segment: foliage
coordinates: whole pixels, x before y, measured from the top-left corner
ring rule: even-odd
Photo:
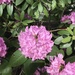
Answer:
[[[61,22],[61,20],[62,16],[67,15],[68,15],[73,11],[75,11],[75,4],[74,6],[75,1],[73,0],[11,0],[11,2],[9,3],[4,3],[0,4],[0,37],[4,37],[3,38],[7,46],[7,53],[5,57],[5,58],[0,57],[1,62],[0,67],[0,75],[33,75],[37,68],[41,68],[45,66],[49,63],[49,58],[50,56],[54,56],[60,53],[62,53],[64,57],[65,62],[75,62],[75,25],[66,21],[65,22]],[[52,39],[54,42],[54,46],[52,47],[52,51],[46,56],[45,60],[38,60],[32,61],[31,59],[27,58],[26,57],[22,55],[21,51],[17,50],[20,48],[18,40],[18,36],[20,32],[25,30],[26,26],[31,27],[29,26],[34,25],[40,26],[42,25],[46,27],[46,29],[51,32],[53,36]],[[47,75],[47,73],[44,73],[43,75]],[[41,75],[43,74],[41,72]]]

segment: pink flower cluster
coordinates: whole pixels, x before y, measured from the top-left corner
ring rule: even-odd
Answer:
[[[0,37],[0,57],[5,57],[5,56],[7,52],[6,53],[7,48],[4,42],[3,38]]]
[[[75,25],[75,12],[71,12],[70,19],[73,25],[74,23]]]
[[[10,0],[0,0],[0,4],[9,3],[12,1]]]
[[[61,18],[61,22],[69,21],[68,22],[68,23],[72,22],[72,24],[75,24],[75,12],[71,12],[70,15],[65,15]]]
[[[49,67],[46,67],[47,71],[47,73],[49,73],[51,75],[58,75],[59,71],[61,66],[65,64],[64,59],[63,61],[63,56],[60,54],[59,53],[57,58],[56,56],[54,57],[50,57],[50,59],[51,63]]]
[[[45,67],[47,71],[48,74],[51,75],[75,75],[75,62],[73,63],[68,62],[66,65],[65,62],[63,59],[63,55],[62,54],[58,54],[58,57],[56,57],[56,56],[52,58],[53,57],[50,58],[51,64],[50,65]]]
[[[61,22],[70,21],[69,15],[65,15],[61,18]]]
[[[47,29],[43,26],[37,27],[39,26],[31,26],[30,28],[26,27],[25,31],[21,31],[18,37],[19,42],[20,46],[19,50],[20,50],[25,57],[26,57],[32,58],[32,60],[40,59],[44,60],[46,56],[50,51],[51,53],[52,47],[54,43],[51,39],[52,38],[52,34],[50,34],[50,32],[46,30]]]
[[[65,68],[61,71],[59,75],[75,75],[75,62],[72,63],[68,62],[65,66]]]

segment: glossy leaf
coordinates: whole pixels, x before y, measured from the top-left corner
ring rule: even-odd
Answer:
[[[7,4],[7,11],[9,15],[12,15],[13,11],[13,5],[9,4],[8,6]]]
[[[73,30],[73,35],[75,35],[75,27]]]
[[[67,62],[75,62],[75,56],[72,56],[70,57],[64,60]]]
[[[65,7],[66,0],[59,0],[59,4],[63,7]]]
[[[72,44],[72,42],[68,43],[67,43],[63,45],[60,45],[60,48],[67,48],[71,46]]]
[[[24,0],[16,0],[16,6],[20,5]]]
[[[73,34],[72,30],[68,27],[67,26],[67,30],[72,36]]]
[[[75,40],[75,36],[72,36],[72,40]]]
[[[27,9],[28,5],[28,3],[26,2],[22,5],[22,9],[23,11]]]
[[[63,30],[56,32],[60,35],[69,35],[70,33],[66,30]]]
[[[14,52],[11,57],[9,62],[9,66],[14,67],[21,65],[28,59],[24,57],[19,50],[18,50]]]
[[[24,26],[25,25],[29,25],[27,24],[34,22],[34,20],[26,20],[22,22]]]
[[[41,1],[38,5],[38,10],[39,12],[43,12],[43,7],[41,3]]]
[[[44,65],[44,61],[40,60],[33,61],[30,59],[29,59],[25,62],[24,66],[23,70],[24,70],[26,75],[33,75],[33,74],[38,67],[42,67]]]
[[[40,18],[39,17],[39,11],[37,9],[37,12],[36,10],[34,14],[36,19]]]
[[[7,60],[3,60],[1,63],[0,68],[0,72],[1,74],[3,70],[7,67],[8,61]]]
[[[0,6],[0,16],[2,16],[3,12],[3,8],[1,4]]]
[[[67,55],[71,55],[72,54],[72,50],[71,46],[67,48],[66,53]]]
[[[39,2],[35,2],[31,7],[31,9],[33,9],[37,7],[38,3]]]
[[[67,37],[62,39],[62,43],[66,43],[71,41],[71,37],[69,36]]]
[[[11,67],[7,67],[2,71],[2,75],[12,75],[12,68]]]
[[[33,4],[33,0],[26,0],[27,3],[32,5]]]
[[[53,56],[58,54],[59,50],[57,46],[55,45],[54,45],[51,52],[50,52],[49,56]]]
[[[53,11],[56,7],[56,0],[52,0],[52,9]]]
[[[13,28],[17,28],[20,24],[20,22],[16,22],[13,27]]]
[[[16,13],[14,13],[14,17],[17,21],[21,19],[20,18],[18,14]]]
[[[60,44],[63,38],[61,35],[60,37],[56,38],[54,42],[54,43],[58,45],[59,44]]]
[[[44,13],[46,16],[47,18],[49,15],[49,14],[46,8],[44,6]]]
[[[24,16],[25,14],[23,10],[20,15],[20,19],[23,20],[24,18]]]

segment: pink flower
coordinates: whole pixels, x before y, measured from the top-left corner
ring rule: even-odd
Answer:
[[[69,24],[70,20],[70,17],[68,15],[64,15],[61,19],[61,23],[62,22],[68,21]]]
[[[10,0],[0,0],[0,4],[9,3],[12,1]]]
[[[72,22],[72,24],[75,24],[75,12],[71,12],[70,19]]]
[[[56,56],[52,58],[51,56],[50,58],[51,64],[50,65],[45,67],[47,71],[47,73],[49,73],[51,75],[59,75],[59,71],[60,71],[62,65],[65,65],[65,63],[63,59],[63,55],[62,54],[58,54],[58,57],[56,57]]]
[[[7,52],[6,53],[7,48],[4,42],[3,38],[0,37],[0,57],[5,57],[5,56]]]
[[[20,49],[19,49],[25,57],[33,58],[31,59],[33,60],[40,59],[44,60],[46,56],[50,51],[51,53],[52,47],[54,43],[51,39],[52,38],[52,34],[50,34],[50,32],[46,30],[47,29],[43,26],[37,27],[39,26],[31,26],[30,28],[26,27],[25,31],[21,31],[18,37],[19,42],[20,46]]]
[[[61,22],[69,21],[67,22],[70,23],[72,22],[72,24],[75,24],[75,12],[71,12],[71,14],[69,15],[65,15],[61,18]]]
[[[75,62],[72,63],[68,62],[65,66],[65,60],[64,62],[62,54],[58,54],[58,57],[56,57],[56,56],[52,58],[53,57],[50,58],[51,64],[50,65],[45,67],[48,74],[51,75],[75,75]]]
[[[74,63],[70,63],[70,62],[66,64],[64,69],[60,72],[60,75],[75,75],[75,61]]]

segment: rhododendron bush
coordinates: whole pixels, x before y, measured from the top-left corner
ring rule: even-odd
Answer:
[[[0,0],[0,75],[75,75],[75,1],[73,0]]]

